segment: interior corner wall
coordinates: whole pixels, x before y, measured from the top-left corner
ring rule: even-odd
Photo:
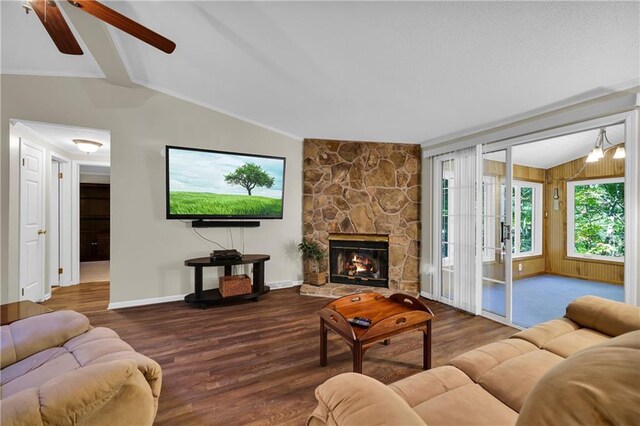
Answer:
[[[165,144],[281,156],[287,157],[285,184],[284,216],[283,220],[262,220],[260,228],[249,228],[244,231],[244,252],[269,254],[272,258],[266,265],[266,282],[299,281],[302,277],[302,266],[295,248],[302,235],[301,212],[302,188],[302,145],[300,141],[212,110],[142,87],[128,88],[111,85],[102,80],[83,78],[1,75],[1,162],[0,263],[1,298],[3,303],[18,299],[18,207],[15,201],[19,187],[18,170],[19,155],[16,142],[9,138],[10,118],[108,130],[111,132],[111,303],[123,303],[168,298],[193,292],[193,270],[184,266],[184,259],[207,255],[215,247],[194,234],[188,223],[165,220],[165,162],[161,152]],[[205,236],[226,246],[232,245],[227,229],[212,228],[199,231]],[[205,287],[215,286],[216,271],[206,271]],[[232,230],[236,249],[242,249],[241,230]]]

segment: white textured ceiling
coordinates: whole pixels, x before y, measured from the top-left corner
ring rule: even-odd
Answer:
[[[106,159],[109,162],[110,148],[110,132],[104,130],[83,128],[22,120],[18,120],[15,122],[26,127],[37,134],[40,138],[63,151],[73,155],[87,155],[87,158],[91,157],[93,159],[97,157]],[[98,142],[102,144],[99,150],[94,153],[87,154],[79,150],[72,139],[84,139]]]
[[[0,0],[1,26],[0,30],[1,52],[1,72],[9,74],[23,74],[88,77],[102,78],[104,75],[69,19],[66,20],[85,54],[80,56],[61,54],[54,45],[45,29],[34,12],[26,13],[22,6],[22,1]],[[60,8],[65,17],[64,9]]]
[[[299,137],[419,142],[504,120],[587,95],[600,94],[637,82],[640,74],[640,2],[173,2],[138,1],[104,3],[175,41],[178,48],[169,56],[117,30],[112,32],[133,81]],[[2,71],[25,70],[40,73],[96,73],[96,63],[88,58],[75,61],[57,53],[33,15],[14,20],[19,3],[2,4]]]
[[[587,131],[565,135],[557,137],[516,146],[512,150],[512,158],[514,164],[544,169],[548,169],[561,164],[586,156],[594,147],[600,129],[594,129]],[[606,128],[606,134],[608,139],[612,144],[616,145],[624,142],[624,125],[618,124]],[[505,161],[504,151],[501,151],[493,153],[485,154],[485,158],[497,161]],[[604,149],[610,148],[610,145],[605,144]]]

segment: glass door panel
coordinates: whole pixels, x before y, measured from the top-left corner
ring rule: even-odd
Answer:
[[[510,168],[507,159],[507,150],[483,154],[482,206],[482,307],[484,312],[502,318],[506,321],[509,315],[510,298],[511,290],[508,284],[510,280],[511,249],[512,243],[510,233],[511,217],[510,192],[505,188],[509,188]]]
[[[454,179],[454,159],[450,159],[442,162],[441,167],[441,192],[440,196],[441,208],[441,261],[440,292],[441,297],[448,299],[454,299],[453,276],[454,272],[453,255],[455,248],[453,243],[454,221],[454,194],[456,189]]]

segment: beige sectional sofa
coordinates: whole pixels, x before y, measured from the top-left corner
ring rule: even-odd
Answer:
[[[1,327],[0,342],[1,380],[0,422],[3,426],[14,425],[74,424],[97,425],[151,425],[156,414],[161,385],[161,368],[156,362],[145,356],[136,352],[111,329],[91,326],[86,316],[73,311],[57,311],[24,319]]]
[[[331,378],[315,390],[318,406],[309,419],[308,425],[507,425],[640,424],[640,312],[640,308],[587,295],[568,305],[565,318],[549,321],[517,333],[510,338],[481,347],[456,357],[447,365],[414,375],[387,386],[364,375],[349,373]]]

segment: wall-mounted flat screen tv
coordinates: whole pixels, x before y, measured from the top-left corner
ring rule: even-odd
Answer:
[[[170,146],[166,146],[166,211],[168,219],[282,219],[283,213],[285,166],[286,158],[251,154],[218,151]]]

